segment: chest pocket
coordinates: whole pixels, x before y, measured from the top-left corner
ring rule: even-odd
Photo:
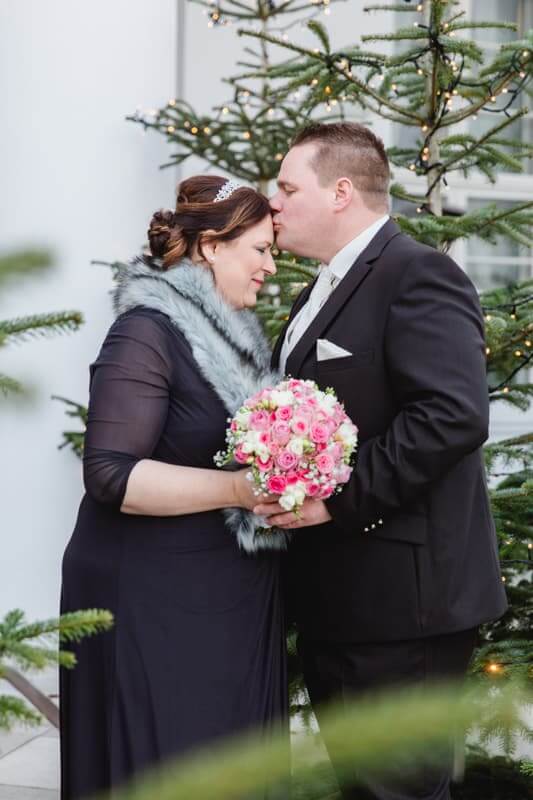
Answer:
[[[317,374],[320,375],[352,369],[365,366],[370,366],[374,363],[375,353],[374,348],[365,348],[354,351],[350,356],[342,356],[338,358],[329,359],[322,361],[317,361]]]

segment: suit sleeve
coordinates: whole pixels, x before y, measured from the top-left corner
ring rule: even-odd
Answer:
[[[344,490],[325,501],[331,516],[340,527],[351,532],[414,502],[437,480],[465,456],[481,446],[488,436],[489,410],[483,315],[476,290],[468,277],[454,261],[444,254],[434,253],[418,259],[407,266],[389,310],[384,340],[386,369],[399,411],[383,434],[359,444],[354,471]]]
[[[134,312],[117,319],[107,335],[98,358],[91,369],[90,395],[83,461],[84,482],[87,493],[98,502],[118,508],[122,505],[130,473],[140,459],[150,458],[161,436],[168,414],[170,377],[172,368],[167,335],[163,326],[155,319],[141,313]]]

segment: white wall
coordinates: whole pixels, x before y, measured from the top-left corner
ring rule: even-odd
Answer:
[[[0,319],[34,312],[74,308],[82,310],[87,322],[79,332],[1,349],[1,371],[37,386],[37,396],[31,409],[19,404],[6,411],[3,399],[0,417],[0,499],[0,614],[12,607],[23,607],[31,617],[57,613],[61,554],[72,530],[81,494],[80,463],[72,453],[56,448],[68,422],[60,403],[49,400],[52,393],[87,401],[88,365],[94,358],[111,319],[108,291],[111,285],[108,268],[89,265],[91,259],[122,259],[135,253],[143,242],[152,210],[173,203],[175,170],[158,171],[168,152],[162,137],[141,134],[141,128],[124,120],[139,105],[162,105],[175,93],[176,0],[93,0],[89,3],[71,0],[3,0],[0,5],[0,96],[3,100],[0,133],[0,247],[3,251],[26,245],[51,246],[56,253],[55,270],[44,277],[18,281],[9,292],[0,293]]]

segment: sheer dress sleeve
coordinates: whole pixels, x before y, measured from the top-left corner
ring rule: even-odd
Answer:
[[[141,309],[136,309],[119,317],[109,330],[98,357],[90,369],[90,394],[83,462],[84,483],[87,493],[96,501],[119,508],[122,504],[130,472],[138,461],[151,456],[160,438],[167,419],[172,365],[170,354],[169,334],[157,313]]]

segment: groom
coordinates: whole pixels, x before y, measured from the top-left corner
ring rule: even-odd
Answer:
[[[292,610],[299,629],[299,650],[312,703],[319,707],[328,700],[399,684],[429,684],[433,679],[463,676],[476,643],[478,625],[502,616],[506,608],[481,447],[488,435],[489,412],[483,318],[477,294],[469,278],[450,257],[403,234],[389,215],[389,165],[382,141],[370,129],[355,123],[345,123],[313,124],[297,135],[281,166],[277,191],[271,201],[279,248],[323,262],[317,279],[299,295],[274,351],[273,364],[294,377],[315,380],[321,388],[332,386],[360,431],[356,463],[350,480],[341,493],[326,500],[306,500],[300,520],[274,502],[258,505],[256,513],[270,515],[270,523],[295,531],[289,557],[289,587]],[[449,800],[451,749],[447,768],[418,770],[414,759],[411,773],[381,781],[361,775],[343,796],[376,800]]]

